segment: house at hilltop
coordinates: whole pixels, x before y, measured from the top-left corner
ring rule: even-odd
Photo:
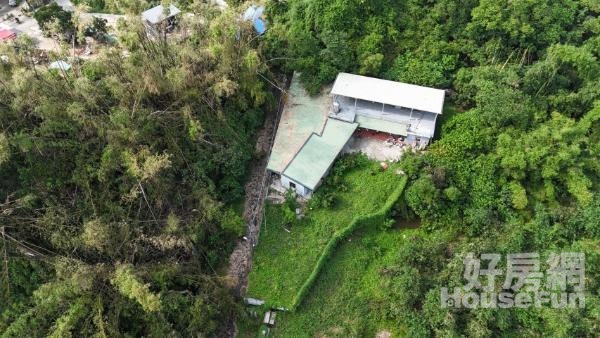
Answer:
[[[287,101],[282,114],[268,164],[267,169],[280,178],[282,187],[293,190],[299,195],[308,198],[321,183],[339,154],[349,142],[356,130],[364,129],[403,138],[412,146],[422,148],[428,145],[434,134],[437,117],[442,112],[445,95],[443,90],[345,73],[339,73],[329,95],[310,97],[301,86],[296,75],[292,80]]]

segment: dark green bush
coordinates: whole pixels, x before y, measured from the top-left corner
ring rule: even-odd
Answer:
[[[37,22],[42,30],[47,33],[49,32],[49,24],[55,20],[58,20],[60,29],[59,33],[65,34],[70,34],[74,33],[75,29],[74,25],[72,21],[72,17],[71,13],[64,10],[56,3],[51,3],[51,4],[44,6],[40,8],[34,13],[34,17]]]

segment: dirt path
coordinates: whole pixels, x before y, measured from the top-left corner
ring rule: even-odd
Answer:
[[[253,167],[248,181],[245,186],[245,193],[244,218],[247,223],[248,227],[246,235],[246,240],[239,240],[235,248],[230,256],[227,274],[227,279],[231,288],[237,296],[242,297],[246,294],[248,283],[248,275],[252,266],[252,256],[254,247],[257,245],[264,213],[264,203],[268,190],[269,178],[266,168],[270,152],[275,136],[280,115],[283,108],[284,99],[284,95],[280,95],[279,103],[277,112],[270,114],[265,120],[263,127],[258,136],[255,152],[259,154],[263,154]],[[235,318],[232,317],[226,328],[224,328],[222,337],[235,337],[237,330],[235,324]],[[286,79],[284,88],[288,88],[290,79]]]
[[[229,259],[229,266],[227,274],[230,285],[237,295],[241,296],[245,295],[247,286],[247,279],[251,266],[251,260],[253,249],[258,242],[260,227],[263,217],[263,204],[268,188],[268,175],[266,168],[268,158],[268,154],[272,144],[273,137],[271,137],[276,131],[276,117],[274,113],[266,118],[263,128],[260,132],[257,142],[257,151],[262,154],[266,154],[259,161],[255,163],[248,181],[245,186],[245,195],[244,218],[247,223],[248,227],[246,235],[247,240],[239,240]]]

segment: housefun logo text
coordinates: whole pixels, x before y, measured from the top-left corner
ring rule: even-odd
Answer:
[[[525,308],[534,307],[571,308],[585,308],[584,288],[585,284],[585,254],[577,252],[550,253],[546,261],[547,269],[540,271],[540,253],[524,253],[506,254],[505,270],[498,268],[502,255],[495,253],[484,253],[477,259],[473,253],[468,253],[464,259],[464,272],[463,276],[467,283],[461,287],[454,287],[451,291],[446,287],[441,288],[441,305],[444,309],[448,307],[483,308]]]

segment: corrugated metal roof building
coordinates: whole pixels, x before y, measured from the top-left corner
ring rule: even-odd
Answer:
[[[178,8],[171,4],[168,9],[164,8],[163,5],[159,5],[143,12],[141,15],[144,25],[148,34],[153,37],[158,37],[164,34],[171,29],[174,25],[176,16],[182,12]]]
[[[304,89],[300,83],[298,74],[294,74],[289,88],[287,91],[286,102],[283,110],[281,114],[280,120],[267,166],[267,169],[281,175],[288,165],[313,133],[320,134],[324,128],[327,117],[328,98],[325,94],[317,97],[311,97]]]
[[[251,21],[256,32],[260,35],[264,34],[266,31],[266,23],[263,16],[265,8],[264,6],[251,5],[243,14],[243,19],[246,21]]]
[[[442,113],[445,94],[443,90],[386,80],[363,76],[346,73],[339,73],[330,94],[337,96],[341,96],[389,105],[393,106],[402,107],[438,114]]]
[[[339,73],[331,91],[331,98],[324,95],[310,97],[299,83],[298,74],[294,74],[267,167],[267,169],[281,176],[281,182],[284,188],[295,190],[298,194],[307,197],[319,186],[339,154],[350,139],[357,128],[367,129],[399,136],[406,136],[409,142],[414,141],[422,146],[428,144],[430,139],[434,134],[437,115],[442,113],[445,94],[443,90],[344,73]]]
[[[169,7],[169,12],[165,11],[165,8],[161,5],[152,8],[147,10],[142,13],[142,18],[150,24],[155,25],[160,23],[179,14],[181,12],[178,8],[171,4]]]
[[[422,139],[423,143],[427,143],[434,135],[437,116],[442,114],[445,95],[445,91],[438,89],[345,73],[339,73],[331,91],[334,101],[338,108],[329,116],[346,120],[348,116],[355,116],[356,122],[363,121],[360,127],[403,136]]]
[[[289,164],[283,173],[282,178],[291,181],[295,186],[296,190],[302,189],[301,195],[305,196],[309,194],[320,185],[322,179],[328,172],[333,163],[352,135],[358,126],[358,123],[349,123],[329,118],[326,122],[322,135],[312,134],[307,141]]]

